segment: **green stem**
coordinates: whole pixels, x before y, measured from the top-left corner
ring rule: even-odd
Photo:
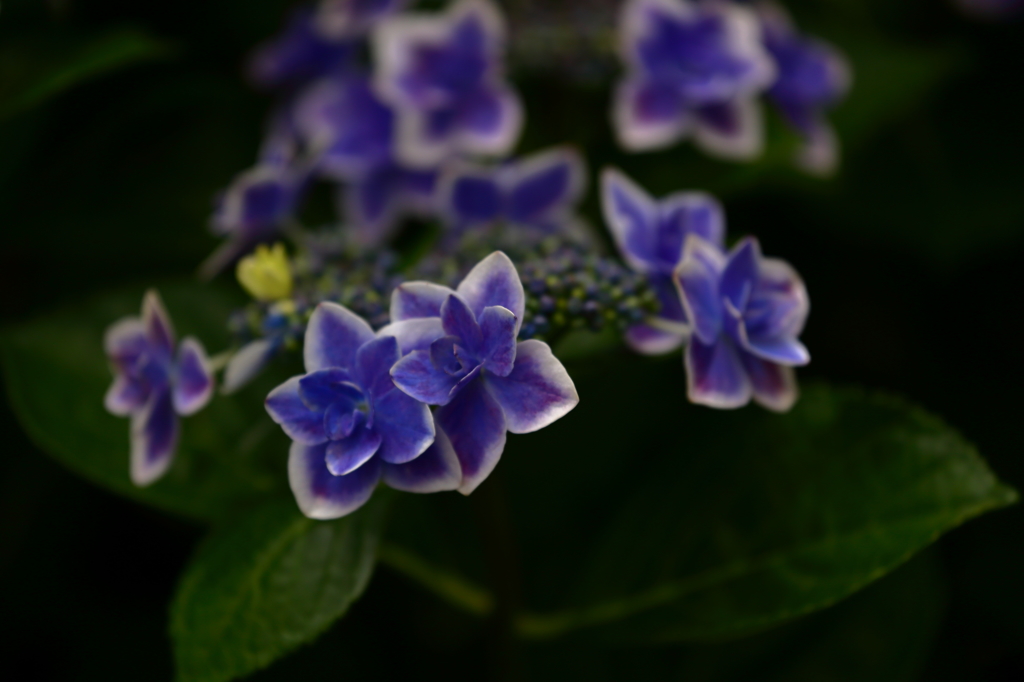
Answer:
[[[491,594],[484,589],[459,576],[433,565],[411,552],[392,544],[382,544],[378,550],[378,559],[385,565],[415,581],[454,606],[472,615],[483,617],[487,616],[494,610],[494,600]]]

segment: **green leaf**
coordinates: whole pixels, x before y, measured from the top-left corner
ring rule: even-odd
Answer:
[[[266,415],[261,402],[271,378],[232,397],[216,395],[204,411],[182,420],[181,439],[176,459],[165,477],[147,488],[136,488],[129,479],[129,421],[106,413],[102,398],[112,379],[102,348],[103,332],[108,325],[125,315],[138,315],[143,290],[138,288],[94,298],[6,331],[0,337],[0,351],[12,406],[31,438],[46,452],[88,479],[121,494],[173,512],[201,519],[215,518],[250,499],[268,495],[287,496],[286,467],[288,440]],[[230,342],[225,326],[229,312],[240,302],[236,296],[216,287],[189,282],[158,287],[180,336],[197,335],[210,353],[217,353]]]
[[[195,555],[185,573],[172,606],[171,633],[174,640],[179,681],[188,682],[220,682],[240,677],[263,667],[323,632],[328,626],[343,614],[368,584],[374,566],[377,544],[388,505],[380,494],[359,512],[330,522],[315,521],[302,516],[292,501],[270,504],[245,515],[238,524],[214,530]]]
[[[505,456],[519,482],[514,488],[524,518],[533,520],[525,532],[528,550],[547,553],[547,562],[558,564],[551,552],[579,553],[575,574],[540,592],[550,598],[575,586],[571,597],[551,613],[524,616],[519,624],[524,636],[546,638],[582,628],[600,628],[602,636],[628,640],[693,640],[746,634],[833,604],[895,568],[946,531],[979,514],[1015,502],[1017,493],[998,482],[971,445],[933,416],[895,397],[816,385],[809,388],[793,412],[782,417],[753,407],[727,413],[654,398],[673,374],[657,362],[617,385],[608,372],[597,378],[604,388],[580,386],[581,406],[564,422],[575,435],[573,447],[562,446],[560,471],[577,472],[577,482],[561,479],[527,492],[521,478],[556,456],[541,442],[530,443],[537,457],[523,449]],[[607,520],[599,517],[597,497],[622,501]],[[576,528],[557,521],[559,514],[575,515]],[[582,428],[586,424],[613,424],[608,430]],[[622,401],[622,396],[642,395],[644,400]],[[683,392],[681,371],[676,377],[679,395]],[[586,488],[586,497],[565,491]],[[563,501],[548,486],[562,490]]]
[[[35,40],[5,45],[0,52],[0,115],[1,120],[28,109],[77,85],[105,74],[139,63],[165,57],[171,52],[169,46],[137,29],[120,29],[100,36],[82,40],[67,39],[55,40],[42,37]],[[50,42],[49,49],[40,49],[39,44]]]

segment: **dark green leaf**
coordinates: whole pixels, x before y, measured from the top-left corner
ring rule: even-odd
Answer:
[[[164,478],[147,488],[136,488],[129,480],[128,420],[110,416],[103,407],[103,396],[112,379],[101,345],[105,327],[125,315],[138,315],[142,288],[101,296],[6,331],[0,339],[0,348],[11,402],[27,431],[38,445],[70,468],[94,482],[135,499],[196,518],[214,518],[245,499],[271,494],[285,494],[287,440],[267,417],[262,404],[261,385],[227,398],[216,394],[207,409],[182,421],[181,438],[176,460]],[[240,301],[218,287],[189,283],[158,287],[180,336],[197,335],[212,355],[224,349],[229,341],[225,327],[228,312]]]
[[[271,504],[247,514],[239,524],[215,530],[204,543],[185,572],[172,608],[171,633],[174,639],[179,679],[185,682],[218,682],[237,678],[261,668],[323,632],[365,590],[373,570],[377,544],[387,504],[379,493],[367,506],[352,515],[330,522],[316,521],[303,517],[291,501]]]

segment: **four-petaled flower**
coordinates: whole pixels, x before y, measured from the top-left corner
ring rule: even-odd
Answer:
[[[568,224],[585,187],[585,169],[580,155],[570,148],[557,148],[493,168],[456,164],[440,179],[439,207],[449,225],[458,231],[502,221],[512,225],[550,232]]]
[[[807,364],[811,358],[799,338],[809,311],[809,300],[802,280],[789,264],[781,260],[763,257],[757,239],[745,238],[726,256],[717,246],[694,234],[686,239],[683,258],[675,273],[684,307],[694,333],[685,354],[690,401],[718,408],[736,408],[744,405],[752,398],[765,407],[779,412],[789,410],[797,399],[797,388],[792,367]]]
[[[522,110],[518,96],[504,80],[502,56],[504,48],[504,23],[499,11],[489,0],[460,0],[443,15],[406,14],[386,19],[378,25],[372,36],[376,68],[375,83],[380,96],[394,107],[397,118],[396,156],[399,162],[416,167],[434,166],[456,153],[501,155],[509,152],[517,139],[522,125]]]
[[[748,8],[724,2],[695,3],[688,0],[627,0],[620,23],[620,50],[628,72],[615,93],[613,119],[621,144],[630,151],[664,148],[692,134],[697,144],[710,153],[729,158],[748,159],[760,154],[763,142],[762,120],[756,97],[771,84],[775,76],[774,63],[763,47],[756,15]]]
[[[800,35],[783,9],[773,3],[765,2],[757,5],[765,45],[777,64],[778,77],[768,92],[769,97],[792,128],[804,138],[804,145],[796,156],[797,165],[809,172],[820,175],[828,175],[834,171],[839,161],[839,144],[833,129],[825,119],[824,112],[839,101],[848,91],[851,79],[849,66],[843,56],[828,44]]]
[[[105,397],[105,408],[114,415],[131,417],[130,435],[131,447],[131,479],[138,486],[148,485],[163,475],[173,460],[179,433],[178,416],[192,415],[206,405],[213,392],[213,380],[204,349],[199,341],[191,337],[183,339],[175,355],[175,337],[171,322],[157,293],[151,290],[144,296],[141,318],[131,317],[122,319],[109,327],[104,338],[104,347],[116,377]]]
[[[421,402],[442,406],[435,411],[436,422],[450,440],[461,466],[462,478],[457,490],[468,495],[491,473],[503,452],[507,431],[518,434],[534,432],[559,419],[575,407],[579,399],[571,378],[546,343],[536,340],[515,342],[524,313],[525,293],[515,266],[503,252],[495,252],[476,265],[454,291],[436,284],[417,282],[402,284],[393,293],[391,315],[393,322],[378,333],[396,336],[405,356],[390,370],[396,386]]]
[[[710,195],[700,192],[677,192],[659,201],[655,200],[618,170],[609,167],[602,174],[601,198],[604,216],[622,257],[631,268],[646,275],[661,304],[659,315],[627,329],[626,342],[639,353],[660,354],[674,350],[690,339],[690,320],[682,304],[674,280],[674,273],[683,255],[683,247],[688,235],[698,235],[718,248],[722,248],[725,234],[725,216],[721,205]]]
[[[266,399],[266,410],[292,440],[288,467],[290,484],[302,512],[314,519],[339,518],[364,505],[381,479],[393,488],[418,492],[430,492],[454,489],[461,480],[458,463],[446,439],[435,437],[435,426],[428,407],[397,389],[389,373],[399,358],[398,340],[390,336],[377,337],[367,322],[344,307],[331,303],[320,303],[309,320],[304,343],[305,375],[293,377],[272,391]]]

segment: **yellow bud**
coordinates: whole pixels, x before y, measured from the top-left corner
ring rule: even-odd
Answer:
[[[276,301],[288,298],[292,291],[293,282],[287,256],[283,244],[277,243],[271,248],[261,245],[257,246],[255,253],[240,260],[237,266],[236,275],[239,282],[255,299],[262,301]]]

